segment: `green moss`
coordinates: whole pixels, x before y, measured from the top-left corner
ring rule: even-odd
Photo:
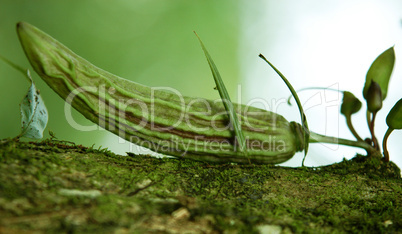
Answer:
[[[194,232],[246,231],[257,232],[263,229],[279,229],[285,232],[398,232],[402,227],[402,195],[400,171],[393,163],[384,163],[380,159],[360,156],[351,160],[325,167],[315,168],[287,168],[269,165],[251,165],[211,164],[187,160],[163,159],[134,155],[124,156],[116,155],[105,149],[94,149],[50,140],[36,143],[2,141],[0,148],[0,220],[0,232],[38,231],[57,232],[108,232],[125,231],[132,232],[157,231],[178,233],[190,230]]]

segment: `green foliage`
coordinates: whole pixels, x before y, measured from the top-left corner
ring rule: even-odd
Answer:
[[[378,112],[382,107],[382,95],[381,88],[377,82],[373,81],[372,81],[368,90],[368,92],[366,96],[367,106],[368,110],[373,113],[376,112]]]
[[[387,141],[391,133],[396,129],[402,129],[402,99],[400,99],[394,106],[388,114],[386,118],[386,122],[389,128],[388,129],[385,134],[383,141],[383,146],[384,156],[386,161],[389,161],[389,153],[387,149]]]
[[[395,48],[391,47],[376,58],[369,69],[366,76],[366,80],[363,91],[363,95],[367,100],[367,97],[372,80],[373,81],[377,82],[381,88],[382,96],[383,101],[387,97],[388,85],[393,69],[395,61],[395,54],[394,49]]]
[[[386,118],[386,122],[389,128],[394,129],[402,129],[402,97],[394,106],[390,111],[387,116]]]
[[[393,47],[391,47],[376,58],[372,64],[366,76],[366,80],[363,89],[363,95],[366,100],[367,108],[367,120],[369,128],[371,134],[371,138],[366,138],[364,141],[353,127],[351,116],[356,113],[361,109],[362,105],[361,101],[353,94],[347,91],[342,91],[343,95],[342,105],[341,103],[340,113],[345,116],[347,125],[351,132],[357,140],[356,142],[349,142],[344,139],[339,138],[335,141],[334,139],[328,139],[318,134],[313,134],[320,139],[313,139],[313,142],[323,142],[332,143],[338,141],[338,144],[342,144],[364,148],[370,156],[381,156],[379,144],[374,132],[376,114],[381,109],[388,90],[388,84],[393,70],[395,59],[395,55]],[[386,144],[387,140],[393,129],[402,129],[402,102],[400,99],[389,113],[386,120],[389,127],[383,138],[383,149],[384,161],[389,161],[389,155]],[[299,91],[311,89],[325,89],[320,87],[313,87],[309,88],[304,88]],[[334,91],[338,91],[340,90],[327,89]]]
[[[343,98],[340,111],[343,115],[348,116],[350,116],[356,113],[361,109],[362,105],[362,104],[359,99],[354,96],[351,92],[345,91],[343,93]]]

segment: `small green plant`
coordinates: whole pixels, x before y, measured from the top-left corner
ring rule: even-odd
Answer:
[[[382,105],[387,95],[388,90],[388,86],[394,66],[395,60],[395,55],[394,48],[391,47],[378,56],[371,65],[367,73],[363,91],[363,96],[366,101],[367,110],[366,111],[366,118],[371,137],[365,139],[364,141],[368,143],[373,148],[367,152],[371,155],[381,155],[380,145],[375,134],[375,124],[377,113],[382,109]],[[383,138],[383,149],[384,161],[389,162],[389,154],[387,148],[387,140],[389,136],[394,129],[402,129],[402,99],[400,99],[393,107],[388,114],[386,121],[389,128],[384,137]],[[352,94],[348,92],[344,92],[343,102],[341,108],[341,112],[345,117],[349,128],[358,141],[363,141],[352,126],[351,116],[359,111],[362,103]]]
[[[378,56],[371,65],[367,73],[365,83],[363,89],[363,96],[366,101],[367,111],[366,110],[367,123],[371,136],[364,139],[357,133],[352,123],[352,116],[361,110],[362,103],[355,95],[347,91],[341,91],[343,94],[343,98],[340,110],[340,113],[345,116],[347,126],[356,139],[356,145],[350,144],[350,146],[355,146],[363,144],[367,144],[369,146],[366,150],[369,156],[382,156],[379,142],[375,134],[375,123],[377,114],[382,108],[384,99],[386,98],[388,90],[388,86],[394,66],[395,58],[394,48],[391,47]],[[393,130],[398,129],[402,129],[402,98],[393,107],[386,118],[386,122],[389,127],[383,138],[383,155],[384,161],[389,162],[389,153],[387,149],[387,140]],[[298,91],[310,89],[324,89],[326,88],[315,87],[313,88],[305,88]]]
[[[363,140],[356,131],[352,123],[352,115],[356,113],[361,109],[362,105],[361,101],[357,98],[351,92],[343,91],[343,98],[341,106],[340,113],[345,116],[347,125],[351,132],[357,140],[355,143],[348,140],[333,138],[334,141],[339,140],[339,144],[365,148],[369,156],[381,156],[380,146],[376,137],[374,129],[376,116],[378,112],[382,107],[382,103],[387,94],[389,81],[393,70],[395,59],[395,53],[393,47],[391,47],[378,56],[372,64],[367,72],[365,84],[363,90],[363,95],[366,100],[367,108],[367,123],[372,137]],[[308,127],[307,120],[297,93],[284,75],[270,62],[261,54],[258,56],[263,59],[281,78],[285,83],[291,92],[291,97],[295,98],[296,102],[298,106],[301,118],[303,133],[305,155],[301,164],[304,165],[304,161],[308,151],[308,146],[310,142],[319,142],[336,143],[333,141],[328,141],[329,137],[313,133],[312,139],[310,140],[311,133]],[[238,120],[230,116],[236,116],[234,109],[229,107],[233,106],[228,95],[222,80],[216,67],[202,42],[197,34],[197,36],[205,53],[217,86],[219,92],[222,99],[231,105],[225,106],[227,112],[234,126],[236,136],[240,139],[244,139],[241,126]],[[385,121],[389,127],[383,139],[383,149],[384,161],[389,162],[389,153],[387,149],[387,140],[392,131],[396,129],[402,129],[402,99],[400,99],[390,111]],[[306,88],[302,90],[311,89],[312,88]]]
[[[22,137],[25,137],[33,139],[39,139],[43,138],[43,132],[46,127],[48,119],[48,112],[39,91],[36,87],[31,77],[29,69],[25,70],[7,59],[1,56],[0,55],[0,59],[14,68],[24,74],[24,75],[31,84],[26,95],[24,97],[20,105],[21,119],[21,127],[22,125],[21,133],[13,139],[18,139]]]

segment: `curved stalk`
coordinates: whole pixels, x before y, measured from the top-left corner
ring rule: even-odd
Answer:
[[[383,152],[385,159],[386,162],[389,162],[389,154],[387,148],[387,141],[389,136],[392,132],[395,129],[389,128],[388,129],[385,134],[384,136],[383,143]]]
[[[304,166],[304,162],[307,154],[308,152],[310,132],[305,114],[301,103],[298,97],[297,93],[293,87],[284,75],[270,62],[261,54],[259,54],[259,57],[263,59],[281,78],[284,82],[290,91],[294,98],[297,104],[299,111],[301,119],[301,122],[303,129],[304,147],[304,157],[302,161],[302,166]]]
[[[354,128],[353,123],[352,125],[351,115],[347,116],[345,116],[346,118],[346,122],[348,127],[351,132],[355,137],[358,141],[363,141],[363,140],[358,134]]]
[[[372,118],[370,124],[370,126],[369,127],[372,138],[373,144],[374,144],[374,148],[378,150],[380,149],[377,138],[375,136],[374,130],[374,126],[376,114],[378,112],[373,112],[372,114]]]
[[[370,114],[372,113],[367,110],[366,114],[366,118],[369,129],[371,125],[371,115]]]
[[[27,70],[17,65],[1,55],[0,54],[0,59],[2,60],[9,65],[18,71],[19,71],[24,74],[24,76],[30,83],[32,82],[30,78],[27,75]]]
[[[347,146],[358,147],[364,149],[368,152],[373,152],[371,151],[375,150],[372,146],[363,141],[354,141],[346,139],[327,136],[316,133],[310,131],[310,143],[325,143],[343,145]]]
[[[305,87],[307,88],[303,88],[295,91],[298,93],[302,91],[309,90],[327,90],[337,92],[344,92],[343,90],[339,90],[331,88],[321,87]],[[290,103],[292,97],[294,96],[292,95],[290,95],[287,100],[288,105],[291,105],[291,101]]]

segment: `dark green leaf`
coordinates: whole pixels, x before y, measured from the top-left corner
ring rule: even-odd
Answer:
[[[388,84],[393,70],[395,59],[395,54],[394,49],[395,48],[391,47],[376,58],[367,72],[365,85],[363,91],[363,95],[366,100],[367,98],[368,91],[372,81],[377,82],[381,88],[383,101],[387,97]]]
[[[402,97],[394,106],[387,115],[386,122],[389,128],[394,129],[402,129]]]
[[[361,108],[362,104],[359,99],[354,96],[351,92],[345,91],[343,93],[343,98],[341,106],[341,113],[346,116],[349,116],[358,112]]]
[[[382,97],[382,93],[381,88],[377,82],[373,81],[372,81],[367,94],[366,98],[368,110],[373,113],[378,112],[382,107],[382,101],[383,101]]]

